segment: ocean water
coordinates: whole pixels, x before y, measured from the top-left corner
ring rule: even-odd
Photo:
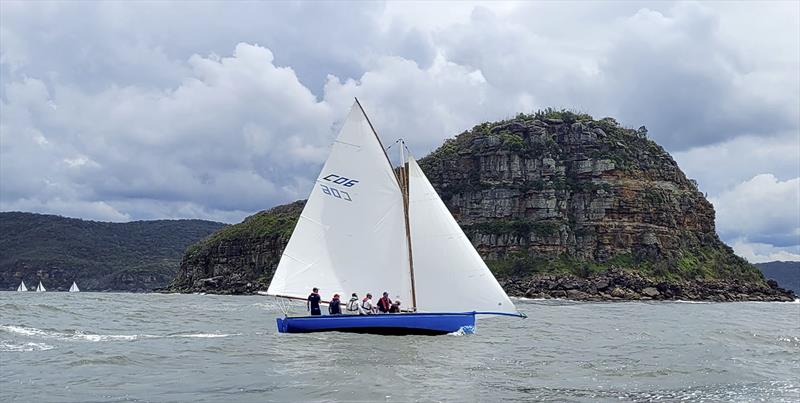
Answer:
[[[380,336],[328,333],[308,335],[277,334],[274,319],[282,313],[270,297],[239,296],[84,293],[28,293],[0,292],[0,401],[104,402],[109,401],[310,401],[314,402],[499,401],[800,401],[800,303],[698,303],[660,302],[590,303],[563,301],[514,301],[530,318],[480,317],[475,335],[419,336]],[[300,314],[304,309],[298,303],[291,309]]]

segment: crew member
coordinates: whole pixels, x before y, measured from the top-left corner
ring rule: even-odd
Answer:
[[[355,315],[359,314],[359,303],[358,298],[356,293],[353,293],[351,297],[346,306],[346,310],[348,314]]]
[[[392,302],[389,296],[388,292],[383,292],[383,295],[379,300],[377,304],[378,310],[382,313],[388,313],[392,305]]]
[[[340,298],[340,297],[338,293],[333,295],[333,297],[329,304],[328,310],[330,315],[341,315]]]
[[[307,297],[307,309],[311,315],[321,315],[320,303],[321,299],[318,288],[314,287],[311,294]]]
[[[369,315],[374,313],[374,308],[371,301],[372,297],[371,293],[367,293],[366,295],[359,306],[359,314],[362,315]]]

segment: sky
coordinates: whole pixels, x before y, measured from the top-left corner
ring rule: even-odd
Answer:
[[[567,108],[600,117],[611,116],[629,127],[647,126],[650,137],[665,147],[715,206],[718,234],[742,256],[753,262],[800,259],[800,2],[321,2],[44,2],[22,2],[0,1],[0,211],[27,211],[106,221],[170,218],[199,218],[234,223],[259,210],[306,197],[354,97],[358,96],[385,143],[404,137],[417,157],[425,156],[445,139],[479,124],[546,107]]]

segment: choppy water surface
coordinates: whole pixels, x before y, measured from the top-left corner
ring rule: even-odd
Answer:
[[[0,401],[470,401],[537,400],[597,401],[609,400],[800,401],[800,303],[580,303],[564,301],[515,301],[529,319],[480,318],[477,335],[421,336],[394,337],[329,333],[309,335],[277,335],[274,318],[282,313],[268,297],[232,297],[203,295],[23,293],[1,292],[0,297]]]

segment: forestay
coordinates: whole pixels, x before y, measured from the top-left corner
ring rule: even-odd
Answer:
[[[335,142],[282,256],[268,290],[269,295],[306,299],[312,286],[319,287],[324,299],[336,293],[343,294],[389,291],[393,298],[411,302],[411,289],[402,195],[396,176],[377,137],[359,104],[355,102]]]
[[[434,312],[492,311],[516,314],[517,310],[436,192],[414,159],[410,157],[408,162],[409,176],[409,215],[415,277],[417,307],[419,311]]]

